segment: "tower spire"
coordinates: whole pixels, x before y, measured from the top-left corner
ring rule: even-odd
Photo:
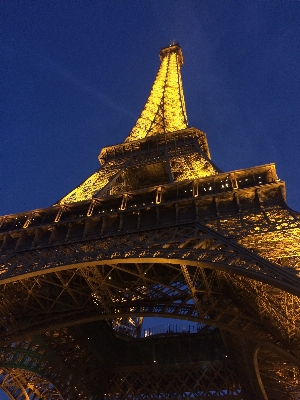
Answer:
[[[183,64],[183,57],[181,48],[177,43],[173,43],[169,46],[161,49],[159,54],[161,62],[158,72],[146,103],[136,123],[123,144],[103,148],[99,155],[99,160],[102,166],[78,186],[59,201],[60,204],[66,204],[103,196],[134,190],[146,186],[151,186],[191,179],[196,179],[216,174],[221,171],[211,162],[205,133],[193,128],[188,128],[180,69]],[[190,147],[182,149],[181,145]],[[162,149],[167,153],[161,154]],[[137,167],[140,163],[143,167]]]
[[[161,49],[159,54],[161,63],[149,96],[143,109],[136,123],[125,141],[126,142],[145,138],[147,136],[152,136],[176,131],[187,128],[187,121],[186,110],[183,92],[180,69],[183,64],[183,57],[181,47],[177,44],[172,44],[169,46]]]

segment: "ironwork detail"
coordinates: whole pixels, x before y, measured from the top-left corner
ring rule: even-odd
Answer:
[[[176,43],[160,51],[161,64],[145,107],[124,143],[102,149],[99,156],[101,167],[76,188],[51,207],[0,217],[0,387],[13,399],[109,400],[173,398],[212,398],[272,400],[299,399],[300,351],[300,215],[286,205],[285,184],[278,178],[274,163],[246,169],[222,172],[211,160],[205,133],[195,128],[188,127],[180,71],[183,61],[182,51]],[[156,336],[141,337],[141,326],[144,316],[171,317],[199,323],[195,334],[169,331]]]

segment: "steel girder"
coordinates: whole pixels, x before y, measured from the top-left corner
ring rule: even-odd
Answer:
[[[60,390],[64,399],[82,399],[97,400],[104,399],[147,398],[166,398],[182,396],[186,397],[203,396],[213,393],[215,397],[227,395],[239,399],[241,394],[241,389],[220,335],[218,331],[204,329],[197,334],[169,335],[145,339],[125,341],[112,336],[105,323],[91,323],[78,328],[70,328],[53,331],[26,341],[19,341],[0,350],[1,365],[19,372],[23,379],[33,387],[33,380],[36,372],[36,382],[51,380]],[[44,392],[42,399],[53,399],[54,387],[52,387],[52,394]]]
[[[58,400],[64,400],[60,393],[50,381],[37,374],[36,371],[28,371],[28,369],[20,369],[11,367],[9,368],[0,368],[0,387],[8,396],[12,400],[41,400],[45,399]]]
[[[44,332],[49,326],[56,329],[99,319],[116,319],[122,317],[137,317],[149,315],[173,316],[192,320],[215,326],[238,337],[246,338],[277,357],[297,369],[299,362],[299,296],[299,279],[294,270],[278,267],[241,246],[234,241],[197,222],[192,224],[180,225],[124,235],[99,238],[83,242],[48,246],[17,253],[7,254],[7,264],[12,273],[3,286],[2,321],[2,342]],[[257,396],[263,389],[255,387],[249,388]],[[8,294],[13,286],[13,296]]]
[[[300,269],[299,216],[285,204],[285,184],[278,179],[274,164],[223,173],[212,163],[205,134],[195,128],[187,128],[184,100],[179,69],[183,61],[180,46],[173,44],[160,52],[162,64],[143,112],[130,135],[123,144],[102,149],[99,158],[102,167],[55,205],[49,208],[3,217],[0,221],[0,300],[0,340],[3,347],[0,352],[5,383],[14,378],[15,388],[5,390],[20,400],[40,394],[27,391],[34,382],[46,388],[49,382],[56,385],[64,399],[129,399],[221,397],[266,400],[296,399],[299,393],[300,327]],[[181,355],[168,364],[164,358],[170,345],[176,351],[170,338],[155,345],[147,339],[141,342],[137,339],[127,342],[118,340],[101,320],[119,321],[123,318],[139,322],[141,317],[154,315],[191,320],[219,328],[222,334],[222,348],[228,350],[228,365],[222,357],[215,358],[213,348],[208,355],[203,351],[195,361],[192,356],[201,346],[198,342],[194,347],[186,340]],[[199,337],[207,345],[216,338],[213,330]],[[184,341],[178,336],[174,340],[177,345]],[[43,396],[50,400],[51,392]]]

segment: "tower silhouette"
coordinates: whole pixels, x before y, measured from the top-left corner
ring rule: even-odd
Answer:
[[[184,399],[217,398],[259,400],[300,399],[300,357],[300,229],[299,214],[286,205],[285,183],[278,179],[274,163],[224,173],[212,162],[205,133],[188,125],[180,71],[184,59],[178,43],[160,50],[161,63],[147,102],[131,132],[123,143],[102,149],[99,156],[101,167],[81,184],[51,207],[2,217],[0,223],[1,250],[0,267],[1,296],[0,309],[0,380],[1,388],[13,399],[23,400],[54,399]],[[147,316],[170,317],[198,323],[197,331],[169,329],[156,335],[148,332],[145,338],[141,331],[142,319]]]

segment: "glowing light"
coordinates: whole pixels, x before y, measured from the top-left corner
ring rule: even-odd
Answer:
[[[113,177],[119,171],[122,166],[121,164],[113,161],[108,163],[89,177],[81,184],[60,200],[57,204],[66,204],[85,200],[92,199],[95,193],[96,193],[105,187]]]
[[[147,136],[151,136],[184,129],[187,127],[187,119],[181,79],[180,68],[183,62],[182,53],[180,47],[175,45],[162,50],[160,54],[161,56],[161,64],[148,99],[136,123],[125,142],[141,139]]]

